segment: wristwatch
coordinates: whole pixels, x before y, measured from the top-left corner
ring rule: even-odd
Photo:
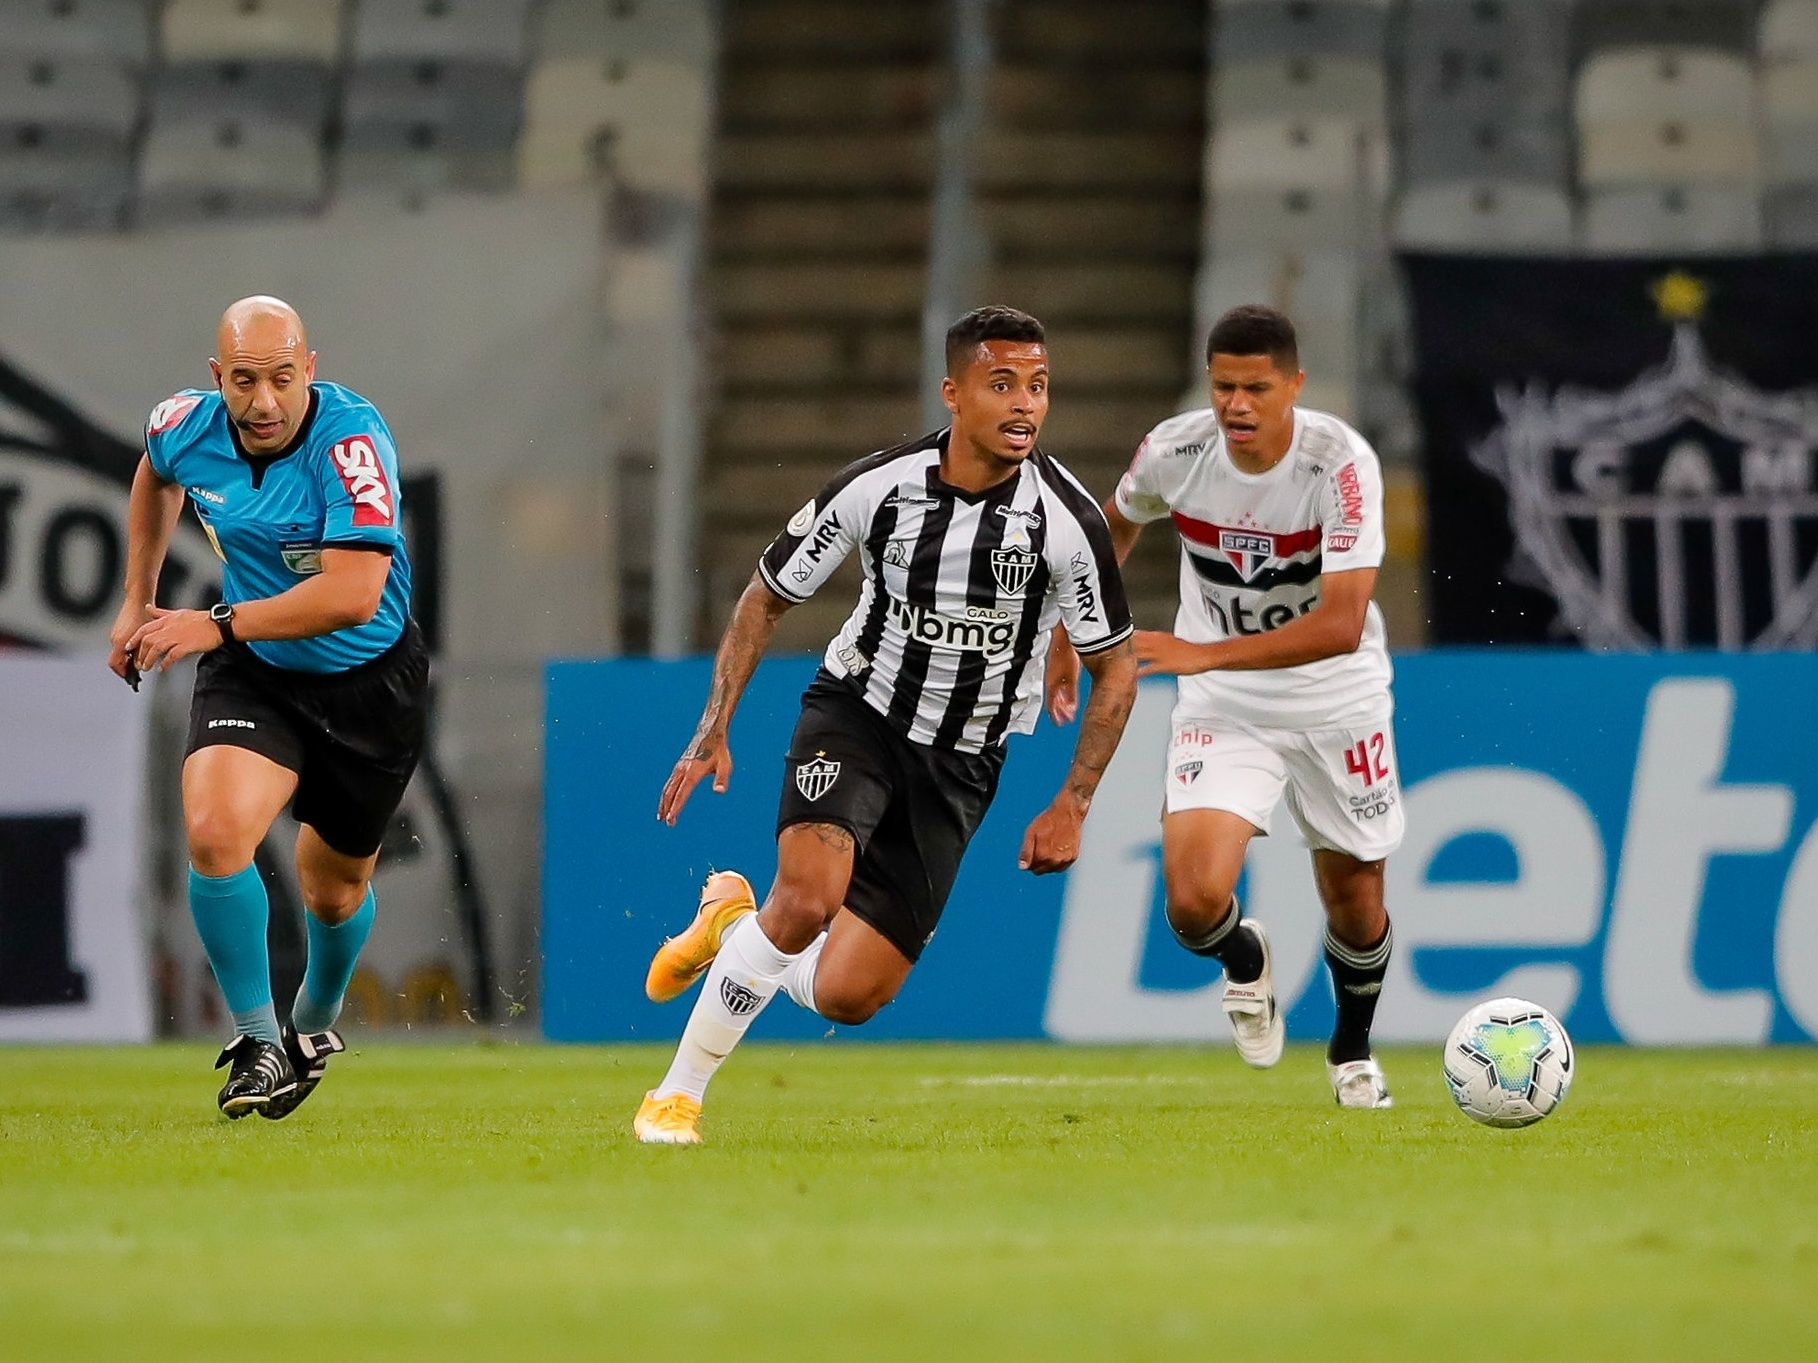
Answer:
[[[232,626],[236,611],[234,605],[226,602],[218,602],[211,607],[208,614],[219,630],[224,643],[232,643],[236,642]]]

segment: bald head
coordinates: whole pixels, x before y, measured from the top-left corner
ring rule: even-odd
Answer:
[[[237,300],[223,313],[217,332],[217,355],[209,364],[242,445],[251,454],[272,454],[282,451],[293,439],[308,414],[316,356],[309,349],[304,324],[295,309],[276,297],[257,295]]]
[[[243,351],[271,352],[277,350],[291,351],[300,357],[308,353],[307,337],[301,317],[287,302],[271,296],[255,295],[238,300],[230,305],[220,320],[217,336],[218,356],[224,362],[231,356]]]

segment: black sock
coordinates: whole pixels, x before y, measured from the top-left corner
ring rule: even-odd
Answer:
[[[1261,944],[1255,933],[1242,928],[1240,903],[1233,894],[1229,911],[1212,930],[1198,938],[1189,938],[1178,929],[1174,929],[1177,939],[1184,948],[1195,955],[1217,959],[1224,967],[1227,978],[1235,983],[1251,983],[1259,977],[1263,968],[1263,956]]]
[[[1337,1007],[1337,1019],[1328,1049],[1328,1062],[1335,1064],[1367,1058],[1370,1054],[1370,1030],[1392,948],[1392,929],[1386,929],[1380,941],[1370,948],[1359,950],[1341,942],[1328,930],[1325,936],[1325,959],[1332,978]]]

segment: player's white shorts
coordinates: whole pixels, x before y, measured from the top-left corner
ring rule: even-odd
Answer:
[[[1401,844],[1405,825],[1390,711],[1380,719],[1349,728],[1321,731],[1251,729],[1175,712],[1166,778],[1166,812],[1209,808],[1233,812],[1266,833],[1275,806],[1285,797],[1290,811],[1313,850],[1334,849],[1364,861],[1383,860]]]

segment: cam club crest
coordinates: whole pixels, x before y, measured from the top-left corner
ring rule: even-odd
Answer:
[[[1640,650],[1714,645],[1724,650],[1805,648],[1818,644],[1818,497],[1812,463],[1818,447],[1818,388],[1770,394],[1721,369],[1711,358],[1697,329],[1707,290],[1694,276],[1676,271],[1654,284],[1654,298],[1675,331],[1668,360],[1619,391],[1606,393],[1565,386],[1550,394],[1538,383],[1499,387],[1496,398],[1502,424],[1470,451],[1472,461],[1505,484],[1516,551],[1513,575],[1543,585],[1558,601],[1562,623],[1592,648]]]
[[[841,767],[840,762],[826,758],[824,752],[817,752],[815,759],[796,766],[795,780],[799,791],[809,802],[814,802],[824,796],[837,780]]]
[[[1006,547],[992,551],[991,560],[994,575],[1001,594],[1008,596],[1017,596],[1023,593],[1031,579],[1039,557],[1033,550],[1025,548]]]

